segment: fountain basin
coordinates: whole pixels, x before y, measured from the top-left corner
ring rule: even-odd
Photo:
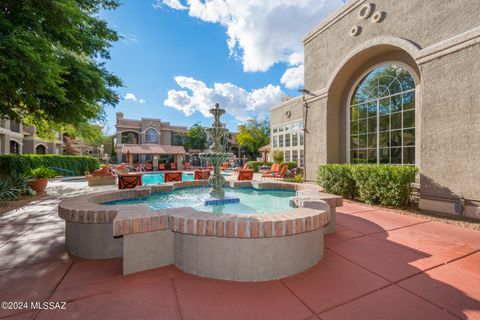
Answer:
[[[296,195],[290,199],[294,207],[287,211],[262,214],[221,214],[200,211],[187,207],[154,210],[146,204],[124,204],[104,205],[105,202],[128,200],[134,198],[147,198],[159,192],[171,192],[177,189],[204,186],[206,181],[188,181],[134,189],[91,194],[63,200],[59,206],[59,214],[66,222],[66,250],[72,254],[88,258],[105,258],[113,256],[123,256],[123,273],[128,274],[175,263],[184,272],[220,279],[243,281],[260,281],[276,279],[297,273],[311,267],[320,260],[323,254],[323,233],[333,231],[335,226],[335,208],[342,205],[342,198],[321,193],[316,190],[302,190],[304,186],[277,182],[233,181],[228,184],[232,188],[253,188],[259,190],[285,190],[296,191]]]

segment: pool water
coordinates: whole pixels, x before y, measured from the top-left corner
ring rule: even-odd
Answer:
[[[128,199],[113,201],[105,203],[106,205],[129,204],[144,203],[148,204],[151,209],[155,210],[169,208],[190,207],[200,211],[223,214],[264,214],[276,212],[284,212],[293,209],[290,205],[290,198],[296,195],[296,191],[276,190],[258,190],[251,188],[244,188],[238,189],[226,188],[226,196],[239,197],[240,203],[231,203],[219,205],[209,206],[204,205],[203,199],[208,197],[209,188],[202,187],[200,188],[190,188],[180,189],[167,193],[158,193],[146,198],[136,199]]]
[[[142,184],[145,185],[149,185],[160,184],[164,183],[164,175],[163,171],[158,173],[148,173],[143,175],[142,178]],[[182,175],[182,180],[185,181],[189,181],[194,180],[194,176],[193,172],[183,172]]]
[[[164,183],[164,174],[163,172],[160,172],[156,173],[147,173],[142,176],[142,184],[145,185],[151,185],[160,184]],[[190,181],[194,180],[194,173],[192,172],[183,172],[182,175],[182,181]],[[225,176],[229,175],[230,174],[224,173],[221,174]]]

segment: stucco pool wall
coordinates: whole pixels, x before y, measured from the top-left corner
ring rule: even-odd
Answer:
[[[295,208],[286,212],[259,215],[253,214],[218,214],[198,211],[191,208],[176,208],[153,210],[145,204],[107,205],[101,204],[109,201],[133,198],[142,198],[158,192],[170,192],[178,188],[185,188],[205,185],[205,181],[186,181],[168,184],[124,190],[97,193],[66,199],[59,204],[59,214],[66,222],[66,249],[71,254],[93,259],[109,258],[113,256],[123,256],[123,274],[129,274],[172,264],[189,273],[220,279],[243,281],[262,281],[276,279],[303,271],[318,262],[322,258],[324,245],[324,232],[334,232],[335,207],[343,205],[341,197],[320,193],[318,189],[301,185],[278,182],[230,181],[229,186],[233,188],[249,187],[257,189],[296,190],[297,194],[291,201]]]

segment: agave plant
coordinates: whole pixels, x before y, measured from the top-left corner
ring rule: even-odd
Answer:
[[[0,199],[5,205],[7,201],[8,201],[17,199],[19,195],[21,192],[15,185],[13,185],[10,179],[0,179]]]
[[[12,185],[19,190],[21,194],[29,194],[31,193],[31,189],[32,188],[28,187],[28,183],[31,178],[30,174],[26,173],[21,173],[13,172],[9,177],[9,179]]]

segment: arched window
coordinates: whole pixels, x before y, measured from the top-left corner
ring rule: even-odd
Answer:
[[[122,136],[121,141],[122,144],[138,144],[139,142],[138,137],[138,133],[130,131],[125,131],[127,132],[122,132]]]
[[[20,147],[19,143],[13,140],[11,140],[10,143],[10,154],[19,154],[20,152]]]
[[[152,128],[150,128],[146,130],[146,142],[149,143],[156,143],[157,141],[157,131],[154,129]]]
[[[40,144],[40,145],[37,146],[35,152],[37,154],[46,154],[46,148],[45,146]]]
[[[355,89],[349,106],[350,118],[350,148],[349,153],[350,163],[370,163],[415,164],[415,81],[411,74],[401,66],[392,64],[378,67],[366,75],[359,83]]]

